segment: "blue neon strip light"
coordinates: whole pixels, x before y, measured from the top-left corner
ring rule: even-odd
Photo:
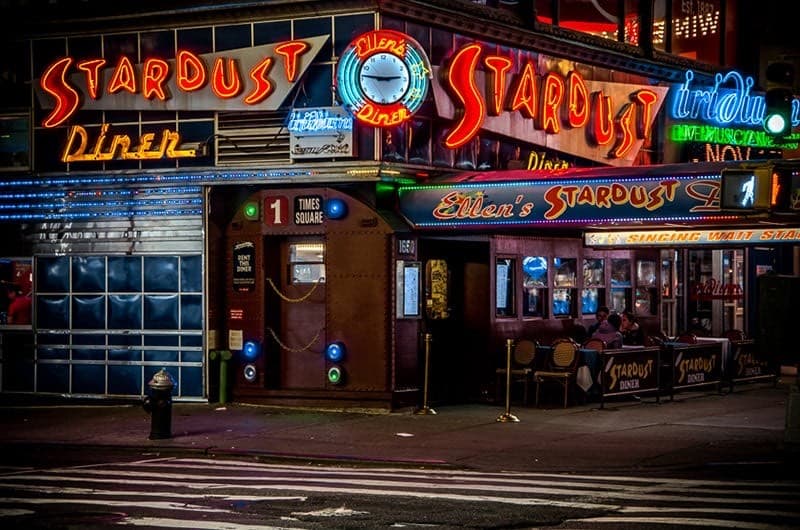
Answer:
[[[189,209],[185,210],[171,209],[162,209],[158,210],[141,210],[119,211],[85,212],[66,212],[34,214],[0,214],[0,221],[40,221],[49,220],[82,219],[122,218],[145,217],[177,217],[198,216],[202,215],[202,209]]]
[[[186,174],[153,174],[106,177],[69,177],[0,181],[0,188],[59,186],[102,185],[157,184],[163,184],[175,182],[188,182],[209,183],[291,177],[305,177],[314,175],[314,171],[308,170],[274,170],[272,171],[250,171],[218,173]]]

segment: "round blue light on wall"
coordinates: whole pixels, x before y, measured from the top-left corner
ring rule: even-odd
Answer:
[[[335,198],[325,200],[324,211],[326,218],[335,220],[343,218],[347,215],[348,211],[347,203],[341,199]]]
[[[339,342],[332,342],[326,346],[325,353],[325,358],[331,362],[337,362],[341,361],[344,357],[346,349],[343,343]]]
[[[253,360],[259,355],[260,351],[260,344],[255,341],[248,341],[243,344],[242,354],[245,359],[249,360]]]

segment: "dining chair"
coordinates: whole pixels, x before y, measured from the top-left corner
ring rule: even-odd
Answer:
[[[564,394],[564,408],[568,406],[569,392],[569,388],[576,378],[579,345],[571,339],[566,338],[556,340],[553,344],[546,363],[546,369],[542,370],[538,370],[534,372],[533,378],[537,385],[536,390],[536,404],[538,407],[541,387],[544,383],[549,381],[553,381],[558,383],[562,386]]]
[[[582,343],[581,347],[582,349],[593,350],[600,352],[604,351],[606,348],[606,343],[602,339],[596,338],[590,338]]]
[[[527,405],[528,401],[530,383],[533,381],[534,361],[537,349],[537,345],[533,340],[521,339],[515,344],[513,352],[511,372],[511,383],[523,383],[523,403]],[[498,381],[497,390],[498,401],[500,396],[499,390],[504,387],[506,379],[506,367],[497,368],[496,373]]]

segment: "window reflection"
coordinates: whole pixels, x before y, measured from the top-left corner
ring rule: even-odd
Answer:
[[[323,243],[299,243],[289,245],[289,256],[291,279],[291,284],[312,283],[325,283],[325,272],[324,255],[325,251]]]

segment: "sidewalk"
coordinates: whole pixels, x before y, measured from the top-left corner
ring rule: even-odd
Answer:
[[[419,465],[448,465],[478,469],[553,472],[619,471],[632,469],[653,471],[723,464],[747,463],[794,464],[796,453],[783,447],[788,385],[782,382],[776,386],[760,383],[741,386],[728,395],[710,391],[677,394],[672,402],[667,398],[657,405],[653,399],[607,403],[601,411],[597,403],[564,409],[512,406],[511,412],[520,418],[520,423],[502,423],[495,421],[505,408],[483,404],[436,407],[437,415],[415,415],[411,411],[380,414],[283,409],[235,404],[173,404],[172,439],[149,440],[150,417],[139,405],[0,406],[0,444],[41,444],[123,448],[145,451],[191,452],[298,459],[303,462],[329,459],[374,463],[403,463]]]

